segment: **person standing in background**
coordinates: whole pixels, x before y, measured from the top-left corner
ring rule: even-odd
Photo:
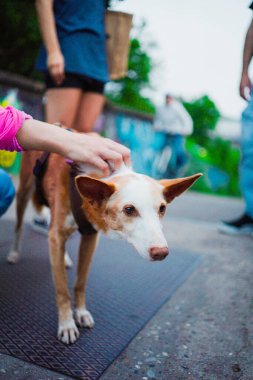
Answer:
[[[249,76],[249,67],[253,54],[253,20],[252,20],[246,34],[243,53],[243,58],[242,73],[240,83],[240,95],[244,100],[248,102],[246,109],[243,111],[241,121],[241,149],[242,155],[240,169],[240,182],[242,194],[245,202],[245,210],[242,216],[232,221],[223,222],[218,226],[219,231],[228,234],[249,234],[253,236],[253,102],[252,83]],[[253,1],[249,8],[253,11]]]
[[[109,80],[106,52],[105,16],[106,6],[105,0],[70,0],[66,1],[58,0],[36,0],[36,6],[42,37],[44,43],[40,48],[36,64],[36,68],[44,73],[46,86],[45,101],[45,122],[50,123],[60,122],[69,128],[74,128],[80,132],[91,132],[97,118],[100,114],[105,103],[104,92],[105,83]],[[36,215],[33,222],[33,228],[46,234],[50,218],[47,211],[43,209],[42,215]]]
[[[109,80],[106,53],[105,16],[105,0],[85,0],[81,1],[77,0],[36,0],[36,7],[44,45],[40,49],[36,65],[37,69],[45,73],[46,90],[45,121],[49,123],[60,122],[70,128],[74,128],[81,132],[91,132],[96,119],[100,113],[104,104],[104,84]]]
[[[154,125],[155,130],[162,132],[166,134],[166,139],[165,146],[169,146],[172,150],[171,158],[170,158],[167,169],[167,178],[180,176],[180,169],[182,169],[187,162],[188,159],[185,150],[185,136],[192,134],[193,128],[193,124],[192,120],[190,116],[181,103],[176,100],[171,94],[167,94],[165,98],[165,103],[162,107],[158,108],[155,118]]]

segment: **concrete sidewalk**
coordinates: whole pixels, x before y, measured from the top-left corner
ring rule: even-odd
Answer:
[[[150,379],[167,380],[185,379],[190,380],[211,380],[234,379],[253,380],[253,248],[253,237],[232,237],[217,233],[217,223],[222,219],[229,219],[239,216],[243,209],[242,201],[235,199],[210,196],[189,192],[173,202],[169,208],[168,217],[165,222],[165,232],[173,255],[173,247],[186,249],[199,254],[202,259],[200,265],[156,315],[134,339],[127,348],[107,370],[100,379],[104,380]],[[65,376],[48,371],[0,354],[0,379],[68,379]],[[13,207],[5,217],[13,219]],[[28,220],[32,216],[29,211]]]

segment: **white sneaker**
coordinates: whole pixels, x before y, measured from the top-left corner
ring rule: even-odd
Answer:
[[[31,228],[35,231],[47,236],[50,222],[50,211],[48,208],[44,207],[42,210],[42,212],[40,214],[36,213],[31,223]]]

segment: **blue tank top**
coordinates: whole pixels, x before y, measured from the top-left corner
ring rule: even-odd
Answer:
[[[82,74],[103,82],[109,81],[106,51],[106,39],[104,18],[105,16],[105,0],[54,0],[54,13],[58,38],[65,61],[65,72],[69,72],[73,73]],[[46,60],[46,51],[44,46],[41,46],[36,63],[36,69],[43,71],[47,71]]]

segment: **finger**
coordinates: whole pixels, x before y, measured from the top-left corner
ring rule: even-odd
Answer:
[[[61,83],[61,81],[60,76],[56,75],[54,78],[54,80],[56,84],[56,85],[60,85]]]
[[[119,169],[121,166],[123,162],[123,158],[121,154],[113,150],[105,149],[100,155],[104,160],[109,161],[113,163],[114,169]]]
[[[58,84],[59,85],[64,81],[65,77],[65,75],[63,74],[59,74],[57,79],[58,81],[57,85]]]
[[[59,85],[62,83],[63,79],[63,77],[61,75],[57,74],[53,76],[53,78],[56,84]]]
[[[107,141],[109,145],[110,148],[118,153],[123,157],[123,161],[124,161],[126,165],[131,165],[131,153],[129,148],[125,147],[125,146],[111,140],[107,139]]]
[[[105,176],[109,176],[110,172],[110,169],[108,163],[101,158],[99,157],[92,157],[94,158],[90,158],[89,162],[92,166],[93,165],[103,172],[104,177]]]
[[[58,84],[61,84],[65,78],[64,65],[65,64],[61,64],[59,67],[58,79],[60,83]]]
[[[56,84],[60,84],[63,81],[64,77],[64,69],[62,65],[58,64],[56,65],[52,65],[49,70],[52,77]]]
[[[240,89],[240,96],[245,100],[246,100],[245,96],[244,87],[241,86]]]
[[[58,72],[58,71],[56,66],[52,66],[54,67],[51,67],[49,71],[50,71],[50,74],[53,80],[57,85],[58,83],[59,78],[58,75],[59,75]]]
[[[240,91],[240,96],[245,100],[246,100],[245,95],[241,92]]]
[[[126,153],[123,153],[123,159],[126,166],[131,166],[131,155],[130,148],[129,150],[128,148]]]

